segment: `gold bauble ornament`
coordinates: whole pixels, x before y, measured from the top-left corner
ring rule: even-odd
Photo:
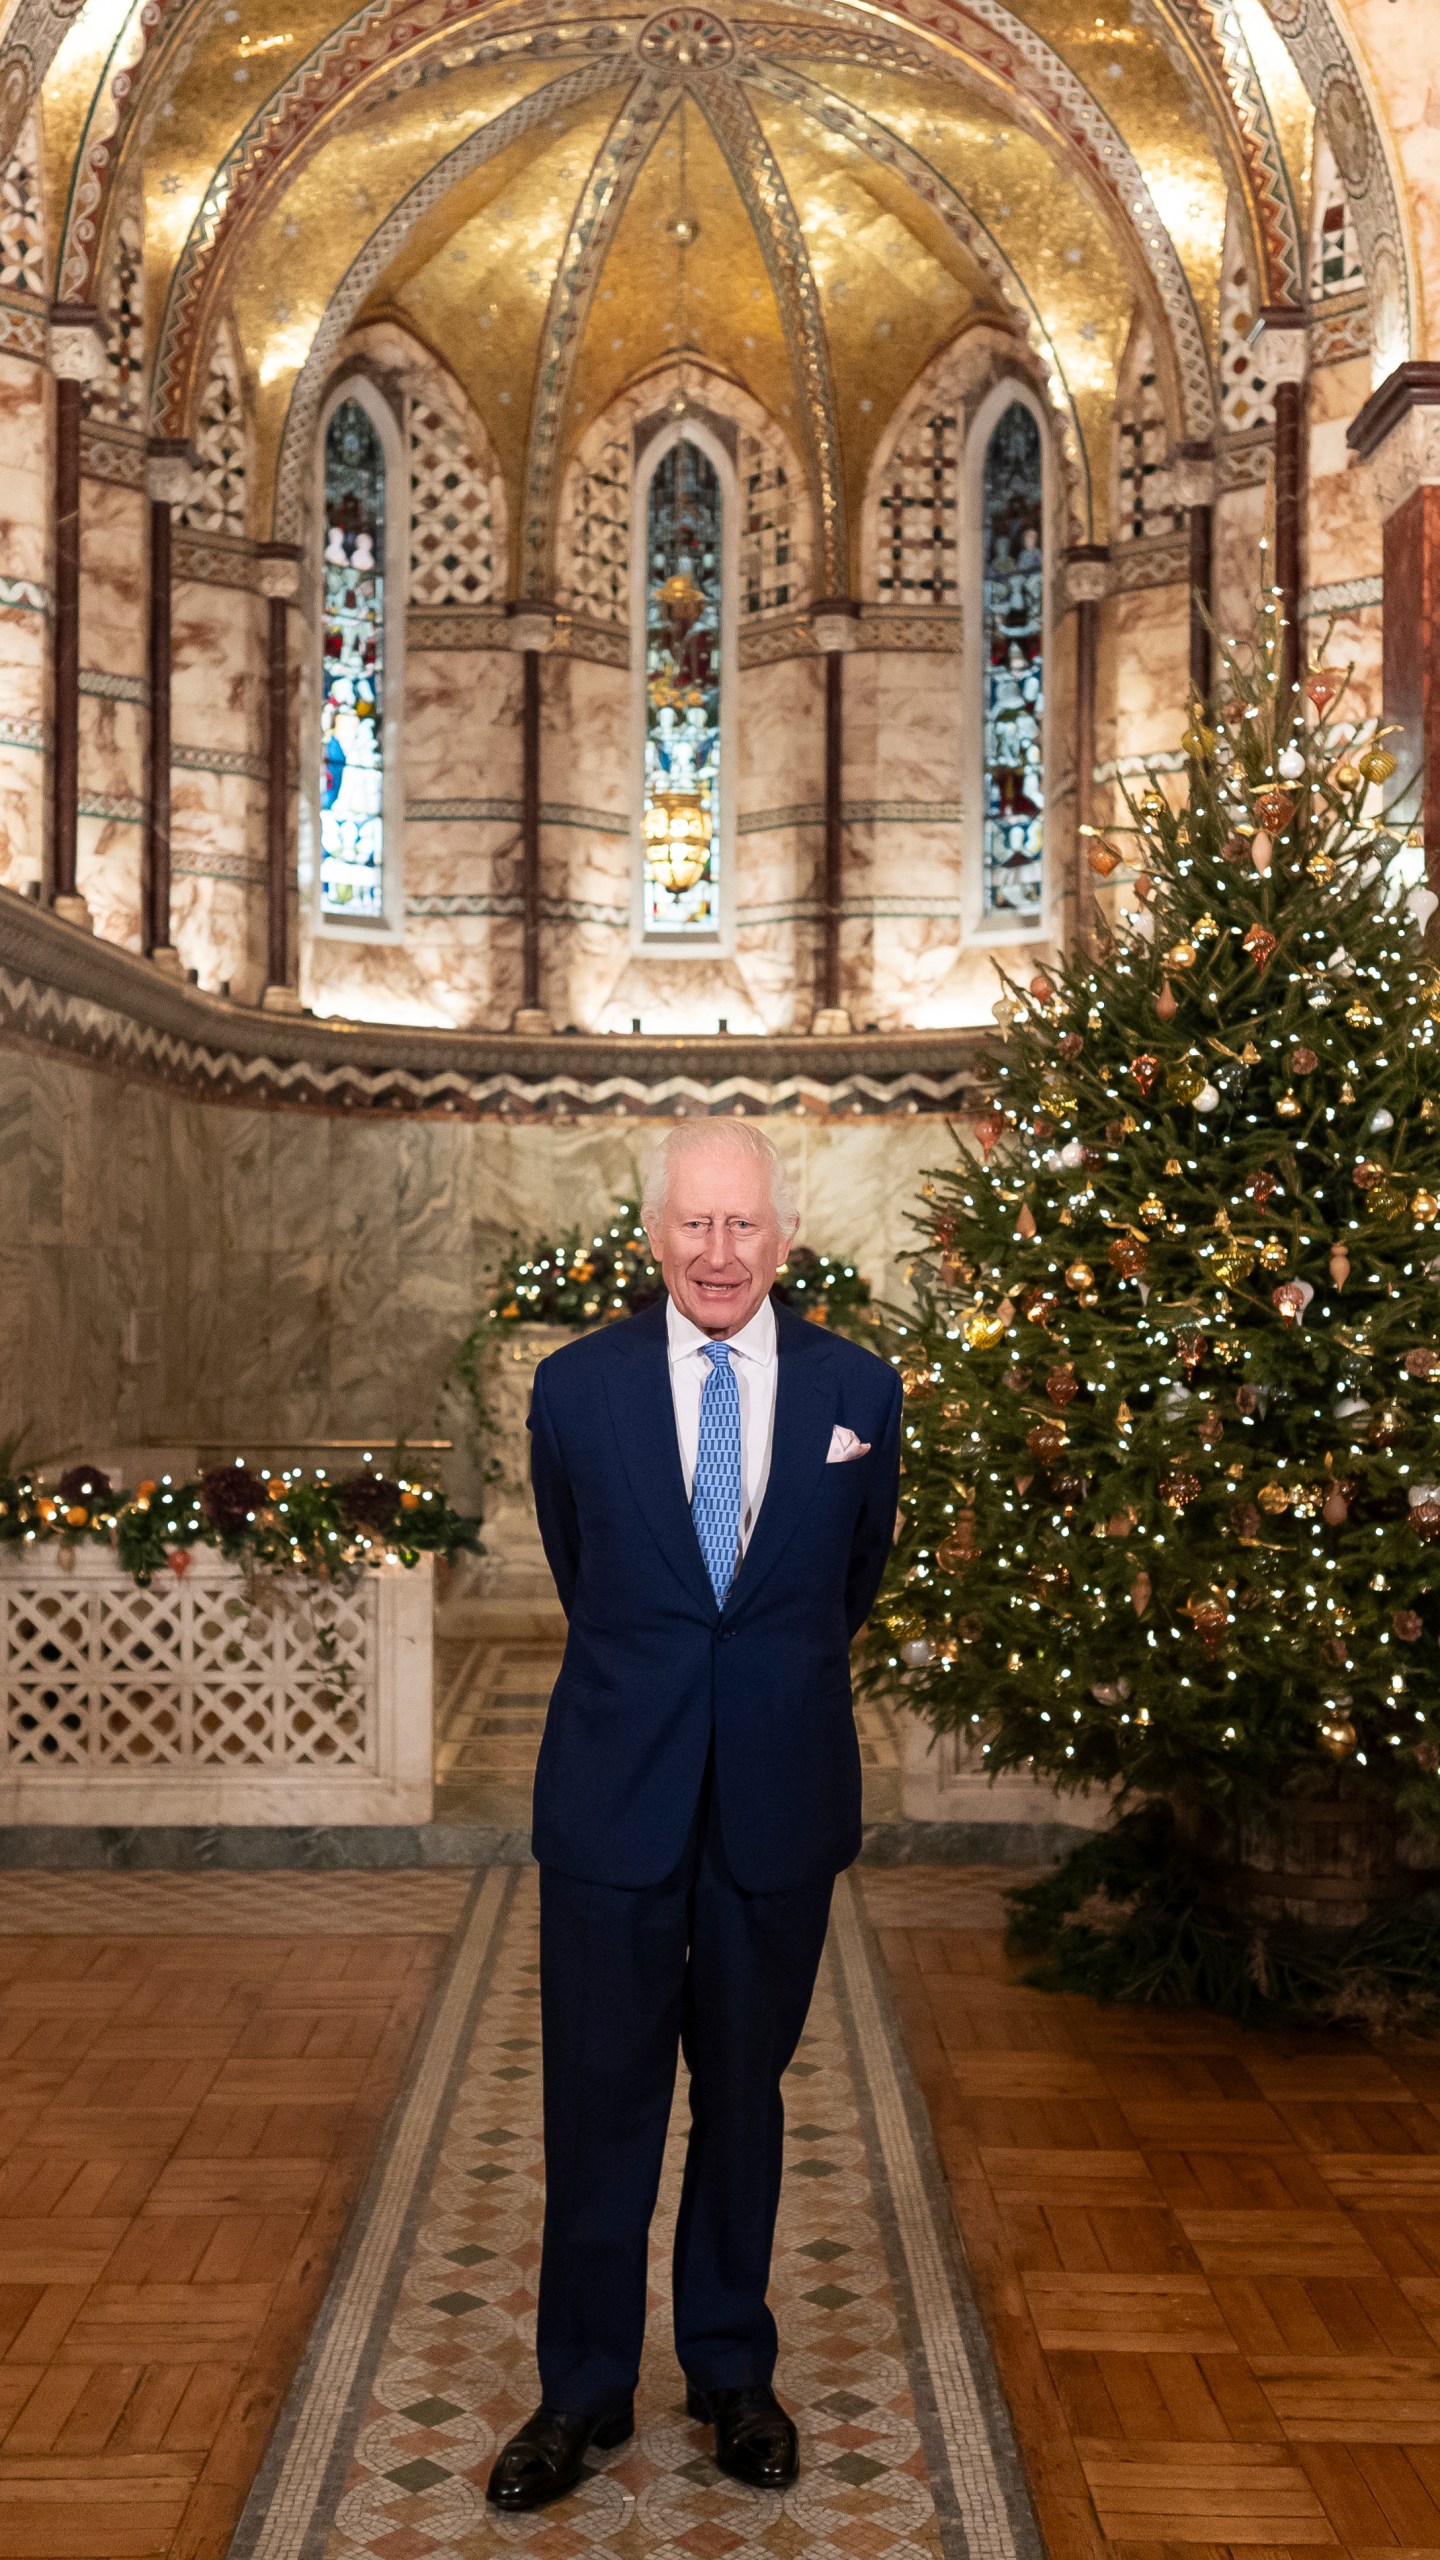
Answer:
[[[1382,785],[1393,777],[1398,768],[1395,756],[1387,749],[1377,743],[1369,748],[1358,759],[1359,771],[1366,781],[1374,785]]]
[[[1365,1197],[1367,1215],[1372,1219],[1383,1222],[1393,1221],[1403,1215],[1411,1204],[1402,1188],[1388,1176],[1367,1189]]]
[[[1075,1087],[1061,1074],[1051,1070],[1042,1080],[1039,1090],[1039,1098],[1045,1110],[1055,1117],[1065,1117],[1074,1109],[1077,1097]]]
[[[1268,1270],[1283,1270],[1289,1265],[1289,1249],[1282,1239],[1276,1238],[1266,1238],[1259,1247],[1259,1258],[1262,1266]]]
[[[1191,931],[1196,942],[1212,938],[1220,931],[1218,919],[1207,910],[1194,920]]]
[[[970,1349],[987,1350],[1002,1340],[1007,1328],[998,1316],[982,1310],[975,1310],[966,1320],[962,1328],[963,1337]]]
[[[1319,1730],[1322,1745],[1334,1758],[1343,1759],[1356,1751],[1358,1739],[1355,1728],[1348,1717],[1336,1714],[1329,1717],[1321,1723]]]
[[[1167,968],[1182,971],[1192,968],[1198,956],[1196,945],[1191,941],[1182,939],[1174,944],[1164,955]]]
[[[1440,1213],[1440,1200],[1430,1191],[1422,1189],[1416,1192],[1411,1203],[1412,1214],[1418,1223],[1427,1224],[1435,1220]]]
[[[1261,1508],[1269,1515],[1278,1516],[1290,1508],[1291,1498],[1291,1489],[1279,1480],[1272,1480],[1260,1487],[1256,1498]]]
[[[1077,1260],[1067,1267],[1064,1275],[1067,1286],[1078,1293],[1093,1288],[1095,1276],[1092,1267],[1082,1260]]]
[[[1376,1019],[1374,1012],[1363,1000],[1357,998],[1346,1008],[1345,1017],[1346,1022],[1355,1028],[1366,1028],[1373,1027]]]
[[[1341,763],[1334,771],[1333,778],[1335,785],[1342,791],[1352,791],[1358,787],[1363,778],[1358,768],[1347,760]]]
[[[1166,1089],[1170,1099],[1181,1105],[1193,1103],[1204,1089],[1206,1079],[1203,1072],[1192,1060],[1184,1059],[1168,1070],[1166,1078]]]
[[[1334,878],[1337,866],[1333,858],[1324,852],[1316,852],[1309,859],[1306,865],[1307,874],[1319,885],[1325,886]]]
[[[1138,1215],[1148,1223],[1154,1224],[1163,1220],[1165,1215],[1165,1206],[1162,1200],[1152,1193],[1139,1203]]]
[[[1152,821],[1163,819],[1169,812],[1169,805],[1163,794],[1150,789],[1140,798],[1139,807],[1141,815]]]

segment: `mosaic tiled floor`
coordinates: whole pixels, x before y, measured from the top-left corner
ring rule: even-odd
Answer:
[[[859,1895],[843,1880],[811,2021],[787,2084],[790,2155],[772,2290],[782,2338],[779,2384],[802,2429],[803,2475],[785,2496],[752,2493],[722,2479],[709,2455],[710,2434],[686,2420],[663,2287],[680,2172],[680,2114],[674,2123],[654,2241],[651,2328],[633,2443],[595,2462],[576,2496],[531,2518],[495,2519],[483,2501],[484,2480],[495,2447],[534,2404],[533,2331],[542,2201],[536,1928],[539,1895],[532,1872],[484,1878],[405,2106],[233,2547],[233,2560],[423,2560],[508,2546],[569,2560],[595,2548],[627,2560],[725,2560],[742,2550],[792,2560],[1031,2560],[1039,2546],[923,2123],[891,2032]]]
[[[482,1821],[504,1829],[528,1829],[534,1768],[550,1693],[559,1667],[561,1648],[558,1638],[494,1639],[483,1636],[451,1637],[442,1632],[436,1646],[436,1817]],[[860,1745],[866,1822],[891,1821],[901,1814],[900,1740],[896,1712],[880,1700],[857,1702],[856,1719]]]

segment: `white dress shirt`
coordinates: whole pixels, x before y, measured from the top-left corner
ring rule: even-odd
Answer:
[[[773,1305],[768,1295],[754,1315],[726,1344],[738,1386],[742,1444],[742,1500],[738,1551],[744,1555],[763,1500],[770,1470],[777,1374],[776,1322]],[[669,1367],[677,1435],[687,1501],[692,1497],[698,1450],[702,1394],[712,1365],[706,1354],[712,1340],[677,1309],[672,1299],[667,1305]]]

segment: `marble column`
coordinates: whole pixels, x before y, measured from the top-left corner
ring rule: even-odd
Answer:
[[[1440,892],[1440,362],[1413,361],[1400,366],[1381,383],[1350,424],[1346,442],[1367,467],[1373,499],[1384,528],[1384,713],[1402,732],[1393,742],[1403,778],[1414,775],[1414,789],[1400,807],[1423,829],[1429,885]]]
[[[1213,613],[1215,469],[1210,447],[1204,443],[1181,446],[1172,475],[1175,504],[1187,513],[1189,541],[1190,642],[1190,681],[1195,698],[1203,704],[1209,700],[1214,680],[1214,649],[1210,617]]]
[[[104,374],[106,360],[97,311],[87,305],[55,304],[51,311],[50,362],[56,380],[54,471],[54,595],[52,631],[51,840],[51,903],[58,916],[89,931],[94,923],[87,903],[78,893],[77,868],[79,737],[80,447],[83,384]]]
[[[1303,587],[1302,553],[1303,457],[1306,423],[1305,383],[1308,366],[1308,331],[1305,313],[1288,307],[1263,309],[1251,334],[1259,368],[1275,392],[1275,524],[1274,577],[1284,627],[1281,670],[1282,699],[1298,688],[1301,669],[1300,601]]]
[[[147,457],[147,486],[149,501],[149,762],[143,871],[142,920],[143,947],[153,962],[172,974],[181,974],[181,961],[171,939],[172,621],[172,507],[183,503],[190,489],[191,459],[188,445],[175,439],[150,439]]]
[[[1094,824],[1098,677],[1101,604],[1109,586],[1109,551],[1104,545],[1072,545],[1065,554],[1065,599],[1075,618],[1075,846],[1062,897],[1062,941],[1067,948],[1088,940],[1093,921],[1092,874],[1085,858],[1087,837]]]
[[[268,599],[267,656],[266,937],[266,980],[260,1002],[267,1011],[296,1012],[301,1009],[299,994],[292,980],[291,925],[289,741],[290,683],[288,641],[288,614],[299,593],[299,553],[294,545],[271,543],[261,547],[258,568],[259,591]]]
[[[510,606],[505,633],[511,648],[520,654],[522,663],[520,892],[521,898],[521,1001],[512,1018],[512,1031],[523,1036],[545,1036],[554,1030],[553,1021],[542,1000],[541,951],[541,659],[555,644],[555,618],[547,605],[525,602]]]
[[[825,664],[822,926],[816,1006],[810,1029],[816,1036],[845,1036],[853,1026],[842,1000],[841,950],[845,881],[843,794],[844,746],[844,657],[858,639],[856,603],[844,597],[818,600],[811,610],[811,630]]]

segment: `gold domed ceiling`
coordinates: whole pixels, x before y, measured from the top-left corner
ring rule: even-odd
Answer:
[[[217,320],[234,318],[256,442],[257,532],[294,537],[313,424],[349,330],[378,319],[400,323],[452,368],[483,420],[508,486],[517,586],[542,593],[559,477],[578,440],[616,392],[679,353],[732,379],[786,426],[811,471],[828,591],[849,592],[864,478],[898,405],[936,354],[978,326],[1010,332],[1046,383],[1064,435],[1073,540],[1106,538],[1109,431],[1120,364],[1138,313],[1153,340],[1174,441],[1204,442],[1216,426],[1220,271],[1228,208],[1238,211],[1259,306],[1302,301],[1315,90],[1322,92],[1360,233],[1397,267],[1399,233],[1383,154],[1337,30],[1326,59],[1282,40],[1287,20],[1329,25],[1326,0],[1091,0],[777,0],[765,9],[637,11],[520,0],[374,0],[346,15],[335,1],[93,0],[73,17],[54,0],[17,0],[0,46],[0,119],[15,124],[40,86],[53,294],[64,304],[92,301],[117,207],[142,194],[150,432],[185,437]]]

